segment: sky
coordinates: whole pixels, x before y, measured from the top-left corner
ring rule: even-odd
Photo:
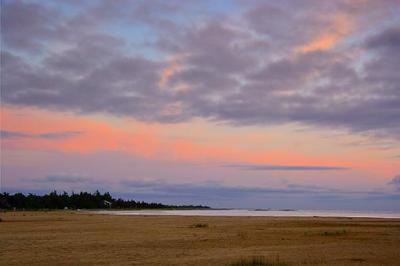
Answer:
[[[264,1],[150,0],[142,1],[76,0],[39,1],[3,0],[1,10],[1,192],[46,193],[50,191],[108,191],[119,197],[173,204],[202,204],[214,207],[379,210],[400,210],[400,0],[302,0]]]

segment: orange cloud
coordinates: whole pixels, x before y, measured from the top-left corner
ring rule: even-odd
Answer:
[[[309,41],[301,46],[296,48],[296,52],[306,53],[319,50],[324,50],[332,48],[334,45],[348,34],[354,29],[354,24],[349,15],[345,14],[335,14],[331,19],[330,24],[324,31],[319,33],[319,34]]]
[[[184,92],[190,90],[191,88],[190,84],[186,82],[182,81],[180,81],[168,87],[169,83],[170,78],[178,71],[183,68],[183,65],[182,60],[184,57],[184,55],[176,55],[171,57],[168,61],[168,65],[161,71],[159,80],[158,84],[161,89],[165,89],[167,88],[167,86],[170,91],[177,92]]]
[[[327,33],[322,35],[318,36],[314,39],[300,48],[300,51],[304,53],[312,52],[312,51],[329,49],[334,46],[337,41],[338,41],[339,37],[338,35],[329,33]]]
[[[180,66],[179,57],[177,56],[170,58],[168,66],[163,69],[160,75],[159,84],[160,88],[164,88],[167,85],[170,78],[179,68]]]

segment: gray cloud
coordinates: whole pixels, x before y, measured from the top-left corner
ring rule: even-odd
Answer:
[[[24,1],[17,0],[15,1],[6,1],[2,2],[2,38],[6,45],[19,49],[23,49],[36,52],[42,48],[42,40],[50,38],[55,35],[55,25],[57,25],[57,19],[60,18],[60,14],[55,10],[36,3],[28,3]]]
[[[392,186],[399,191],[400,191],[400,175],[396,176],[388,183],[388,184]]]
[[[400,44],[400,26],[398,27],[397,27],[386,29],[382,32],[368,39],[366,43],[367,47],[372,49],[376,48],[385,49],[395,49],[397,50]]]
[[[52,132],[48,132],[36,134],[21,132],[14,131],[0,130],[0,134],[1,138],[7,139],[16,138],[37,138],[42,139],[57,140],[61,139],[72,138],[80,135],[84,133],[77,131],[72,131]]]
[[[27,183],[32,184],[36,184],[34,189],[38,189],[37,184],[44,192],[47,187],[48,190],[61,189],[65,189],[66,187],[71,188],[70,185],[76,186],[77,189],[88,189],[90,190],[92,178],[83,175],[66,173],[57,173],[53,174],[49,174],[43,178],[25,178],[19,179],[25,184]]]
[[[64,183],[68,184],[77,183],[83,183],[90,182],[91,178],[85,176],[73,174],[66,174],[60,173],[62,174],[53,174],[49,175],[42,179],[29,179],[30,182],[47,183]]]
[[[343,170],[347,170],[350,169],[346,167],[330,166],[316,166],[310,165],[312,166],[306,165],[272,165],[252,164],[227,164],[223,167],[238,168],[242,170],[261,171],[332,171]]]
[[[337,190],[328,189],[320,187],[309,187],[296,185],[292,185],[282,188],[251,187],[237,186],[228,186],[220,184],[214,182],[210,183],[196,184],[176,184],[157,181],[131,180],[125,180],[120,183],[121,185],[134,193],[140,193],[175,197],[176,196],[181,196],[212,199],[219,198],[248,197],[257,194],[268,194],[272,195],[285,194],[305,194],[309,193],[342,192]]]
[[[340,0],[327,3],[311,1],[296,3],[292,1],[243,3],[243,11],[238,16],[202,14],[201,20],[190,23],[176,23],[179,11],[199,11],[191,4],[179,5],[175,2],[146,1],[129,5],[111,5],[106,1],[101,1],[96,5],[84,5],[81,13],[72,15],[45,4],[32,4],[21,1],[6,1],[4,10],[5,48],[2,52],[2,100],[7,104],[36,106],[53,110],[66,110],[81,113],[104,113],[134,117],[141,120],[171,123],[199,117],[212,120],[227,121],[235,125],[296,123],[345,128],[357,132],[379,132],[381,136],[396,138],[400,135],[400,80],[397,71],[400,67],[398,42],[400,34],[398,22],[387,13],[400,5],[395,1],[387,1],[378,5],[371,1],[361,7]],[[355,33],[352,44],[344,43],[329,50],[322,50],[293,56],[293,50],[333,26],[327,18],[334,11],[350,16],[358,23],[360,32],[374,32],[368,35]],[[145,28],[158,34],[153,40],[133,40],[102,28],[107,23],[140,30]],[[151,54],[177,54],[183,56],[180,60],[181,68],[172,73],[164,89],[159,86],[160,73],[170,63],[160,58],[146,57],[145,51]],[[60,48],[44,53],[32,64],[31,51],[53,45]],[[387,17],[385,28],[373,26],[379,17]],[[184,91],[172,89],[181,84],[189,84],[190,88]],[[130,44],[139,50],[140,57],[133,54]]]

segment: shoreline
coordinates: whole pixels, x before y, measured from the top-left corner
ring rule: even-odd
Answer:
[[[360,218],[383,219],[400,219],[400,213],[396,212],[381,212],[349,211],[330,211],[292,210],[261,210],[233,209],[211,209],[207,210],[85,210],[90,213],[109,215],[122,216],[178,216],[201,217],[290,217],[328,218]]]
[[[400,212],[392,211],[350,211],[328,210],[293,210],[253,209],[235,209],[221,208],[215,209],[211,208],[206,210],[200,209],[58,209],[16,210],[0,209],[0,214],[13,213],[75,213],[80,214],[118,216],[158,216],[162,217],[166,216],[177,217],[245,217],[288,218],[326,218],[349,219],[365,218],[368,219],[394,219],[400,220]]]

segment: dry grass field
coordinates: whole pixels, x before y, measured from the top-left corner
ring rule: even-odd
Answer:
[[[242,260],[258,258],[264,261],[271,261],[277,263],[272,265],[400,265],[400,220],[390,219],[336,218],[289,218],[249,217],[188,217],[166,216],[113,216],[82,213],[67,211],[53,211],[49,212],[10,212],[0,213],[0,265],[234,265]]]

